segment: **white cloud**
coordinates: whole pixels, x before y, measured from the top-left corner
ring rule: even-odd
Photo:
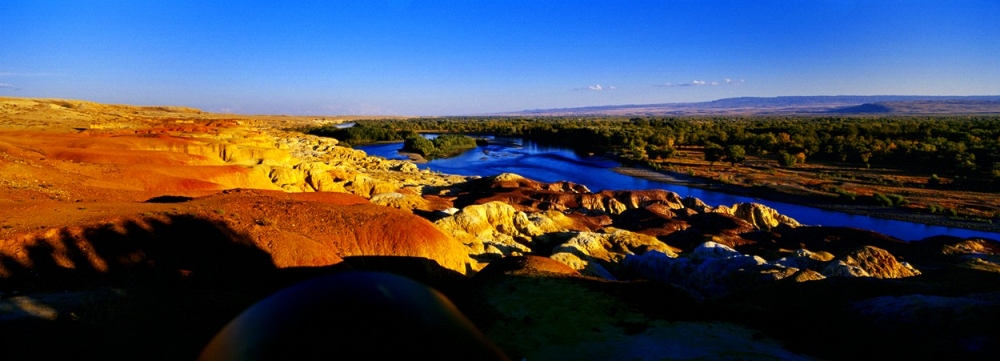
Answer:
[[[576,90],[580,90],[587,91],[585,90],[596,91],[615,90],[618,88],[615,86],[605,86],[598,84],[594,84],[596,85],[590,85],[585,87],[575,88],[573,89]]]
[[[658,87],[686,87],[709,86],[717,86],[721,84],[733,85],[737,85],[743,83],[744,79],[734,80],[730,78],[725,78],[722,83],[716,81],[694,80],[690,82],[682,83],[674,83],[668,82],[663,84],[655,85]]]
[[[13,88],[16,87],[12,84],[6,83],[0,83],[0,88]]]

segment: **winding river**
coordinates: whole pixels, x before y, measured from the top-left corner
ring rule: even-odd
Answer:
[[[492,176],[504,173],[515,173],[531,179],[546,182],[567,181],[585,185],[593,191],[616,190],[664,189],[686,196],[698,198],[710,205],[730,205],[742,202],[756,202],[764,204],[807,225],[844,226],[871,230],[906,240],[917,240],[934,235],[948,235],[960,237],[979,237],[1000,239],[1000,233],[996,233],[891,220],[819,209],[811,207],[734,195],[680,185],[653,181],[621,174],[611,170],[621,164],[603,156],[580,155],[569,149],[541,145],[518,138],[494,139],[497,143],[467,151],[455,157],[434,160],[418,165],[422,169],[429,169],[443,173],[471,176]],[[372,155],[393,159],[408,159],[405,155],[399,154],[400,143],[360,146],[356,148]]]

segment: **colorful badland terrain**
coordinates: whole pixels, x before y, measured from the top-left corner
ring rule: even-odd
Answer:
[[[254,116],[205,113],[189,108],[110,105],[68,100],[2,98],[0,104],[0,350],[3,359],[194,359],[233,318],[275,292],[317,277],[369,270],[400,275],[441,292],[473,325],[440,334],[456,343],[409,350],[408,354],[457,358],[477,351],[466,343],[476,328],[510,359],[670,359],[693,358],[787,359],[844,359],[862,356],[921,359],[988,358],[1000,350],[1000,244],[996,240],[937,237],[908,242],[866,230],[802,225],[759,204],[712,205],[664,191],[593,191],[571,183],[542,183],[511,174],[485,178],[451,176],[420,170],[411,162],[380,159],[337,145],[337,141],[292,131],[303,126],[347,122],[348,118]],[[310,344],[297,344],[295,350],[269,350],[275,354],[337,357],[338,345],[375,344],[356,328],[358,308],[312,308],[320,325],[307,325]],[[371,347],[369,358],[384,356],[406,333],[386,332],[383,347]],[[411,327],[402,314],[398,322],[373,315],[372,321],[389,330]]]

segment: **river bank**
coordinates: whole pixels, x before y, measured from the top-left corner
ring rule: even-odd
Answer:
[[[853,204],[837,202],[836,198],[803,188],[790,186],[766,186],[748,187],[720,182],[670,171],[661,171],[645,168],[621,166],[611,169],[620,174],[660,182],[738,195],[795,204],[857,215],[939,226],[970,229],[980,231],[997,233],[1000,237],[1000,224],[955,218],[940,214],[931,214],[908,208]]]
[[[860,192],[854,204],[837,204],[836,198],[824,190],[824,184],[816,182],[811,186],[800,186],[800,182],[809,179],[801,173],[813,171],[820,166],[812,164],[791,170],[769,168],[755,164],[739,165],[700,163],[693,153],[680,158],[670,158],[675,163],[663,168],[676,170],[672,172],[657,172],[648,168],[634,168],[628,175],[614,169],[622,164],[614,155],[584,155],[565,148],[543,146],[529,141],[512,147],[490,145],[481,152],[467,152],[452,158],[438,158],[419,165],[420,169],[433,169],[437,172],[470,176],[491,176],[503,173],[514,173],[542,182],[568,181],[585,185],[593,191],[616,190],[665,189],[686,196],[692,196],[714,206],[756,201],[774,207],[805,224],[859,228],[884,233],[905,240],[916,240],[935,235],[1000,239],[1000,232],[988,224],[949,218],[942,213],[932,214],[922,207],[935,198],[902,192],[911,203],[904,208],[876,206],[870,194]],[[398,145],[374,145],[359,148],[371,154],[397,159],[404,158],[398,151]],[[884,188],[874,190],[885,194],[898,194]],[[823,180],[829,184],[838,180]]]

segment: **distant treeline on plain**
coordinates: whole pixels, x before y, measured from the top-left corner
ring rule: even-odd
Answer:
[[[564,146],[580,151],[618,153],[623,160],[644,163],[673,156],[680,148],[700,148],[706,151],[706,160],[742,162],[745,155],[776,159],[787,167],[806,161],[835,162],[846,165],[883,167],[924,171],[954,178],[956,186],[991,187],[1000,186],[1000,116],[972,116],[784,117],[752,117],[654,117],[634,118],[612,117],[470,117],[424,118],[401,120],[360,120],[355,127],[340,129],[331,126],[308,129],[308,133],[333,137],[352,145],[383,141],[400,141],[415,133],[447,133],[525,137],[540,143]]]

